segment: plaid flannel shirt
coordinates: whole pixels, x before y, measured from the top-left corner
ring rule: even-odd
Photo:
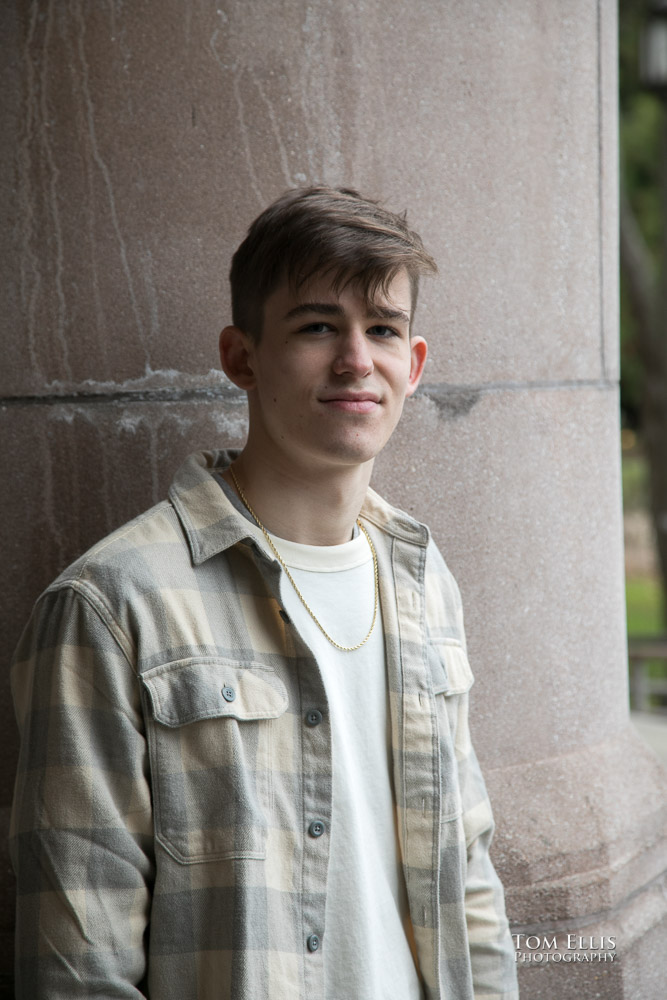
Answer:
[[[314,815],[332,824],[332,741],[325,690],[315,658],[282,610],[283,572],[248,535],[246,521],[231,505],[209,471],[230,461],[226,452],[192,455],[179,471],[167,500],[112,534],[73,564],[41,596],[17,652],[11,679],[22,742],[12,821],[12,857],[18,881],[17,996],[22,1000],[149,997],[153,1000],[324,1000],[328,837],[310,838],[306,828]],[[393,770],[400,845],[419,969],[427,999],[516,998],[515,957],[505,915],[503,892],[487,854],[494,821],[469,736],[467,700],[472,678],[466,655],[458,589],[425,528],[369,490],[361,515],[377,550],[390,700]]]

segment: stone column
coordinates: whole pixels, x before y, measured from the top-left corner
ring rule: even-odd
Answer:
[[[1,232],[6,353],[0,370],[3,520],[0,548],[6,570],[0,634],[6,663],[35,596],[61,568],[100,536],[163,496],[174,469],[189,450],[243,441],[244,402],[217,371],[216,334],[230,315],[226,276],[229,258],[251,218],[286,187],[317,182],[353,185],[408,214],[441,264],[441,278],[424,284],[416,324],[432,345],[426,379],[391,447],[377,463],[375,486],[430,525],[463,590],[474,672],[473,729],[499,821],[495,855],[517,932],[556,941],[565,955],[568,935],[616,937],[616,960],[610,964],[535,963],[521,967],[522,998],[661,998],[667,958],[655,945],[665,926],[664,774],[628,725],[623,599],[617,403],[617,332],[615,10],[612,0],[515,1],[497,4],[397,0],[158,2],[135,4],[15,0],[0,9],[4,53],[2,185],[8,223]],[[17,750],[4,670],[0,802],[7,816]],[[0,970],[10,996],[11,887],[6,879],[1,911]]]

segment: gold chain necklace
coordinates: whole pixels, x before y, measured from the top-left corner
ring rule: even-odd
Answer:
[[[345,652],[355,651],[363,646],[369,639],[376,623],[379,599],[379,578],[376,552],[369,534],[364,527],[359,518],[355,522],[367,540],[372,554],[374,570],[374,605],[372,621],[367,634],[360,642],[352,646],[344,646],[335,641],[325,629],[308,604],[298,587],[287,566],[274,544],[268,532],[249,503],[242,490],[232,466],[229,469],[237,491],[243,503],[263,533],[272,551],[280,563],[297,595],[306,610],[316,625],[328,641],[336,648]]]

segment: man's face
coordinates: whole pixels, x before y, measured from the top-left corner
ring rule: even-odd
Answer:
[[[284,284],[265,301],[263,331],[258,343],[246,337],[250,422],[250,438],[255,446],[272,451],[274,457],[313,469],[336,465],[358,465],[372,460],[386,443],[400,418],[405,398],[415,391],[425,363],[426,344],[423,338],[410,338],[411,289],[407,272],[399,272],[384,294],[378,291],[371,307],[354,283],[337,292],[332,289],[329,277],[318,275],[296,291]]]

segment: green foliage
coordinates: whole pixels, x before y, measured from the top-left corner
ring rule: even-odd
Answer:
[[[635,323],[628,304],[623,278],[621,277],[620,343],[621,361],[620,394],[620,401],[623,426],[639,431],[640,419],[640,404],[643,381],[643,369],[639,355],[636,340]]]
[[[660,581],[650,578],[628,578],[626,582],[626,603],[628,630],[629,636],[645,636],[661,634],[663,630],[661,614],[662,604],[662,593]]]
[[[657,259],[661,249],[662,225],[659,162],[660,164],[661,129],[663,113],[660,103],[654,96],[638,91],[627,103],[626,109],[621,112],[619,122],[621,159],[624,184],[647,244]]]
[[[663,612],[663,595],[661,579],[650,577],[626,577],[626,609],[629,636],[644,636],[664,633]],[[649,506],[648,495],[648,467],[646,459],[639,449],[623,452],[622,465],[623,506],[625,512],[647,511]],[[663,661],[660,670],[667,670],[667,665]]]
[[[647,18],[649,0],[619,0],[619,127],[621,183],[654,262],[654,273],[658,275],[663,249],[663,196],[661,190],[661,159],[667,134],[664,105],[658,98],[642,89],[639,79],[639,42],[641,29]],[[635,324],[622,277],[621,284],[621,405],[625,425],[641,432],[640,417],[643,371],[638,351]],[[626,602],[629,636],[659,634],[664,631],[662,582],[651,578],[626,578]],[[623,484],[624,506],[627,511],[648,509],[647,463],[639,451],[623,455]],[[666,663],[657,661],[649,665],[649,673],[665,672]]]
[[[661,612],[662,606],[662,589],[658,580],[646,578],[626,578],[626,600],[628,635],[630,640],[635,636],[645,637],[664,634]],[[648,677],[656,679],[667,679],[667,662],[663,659],[646,660],[646,670]]]
[[[660,262],[662,235],[662,200],[660,186],[660,161],[664,112],[660,101],[641,88],[638,72],[638,61],[640,29],[646,18],[647,4],[636,0],[619,0],[619,125],[621,181],[657,268]],[[621,280],[621,404],[625,424],[637,428],[640,420],[640,402],[642,387],[642,369],[637,350],[635,324],[627,299],[624,282]]]
[[[623,506],[625,511],[642,510],[648,510],[648,470],[646,460],[642,454],[636,451],[629,454],[624,452],[622,465]]]

